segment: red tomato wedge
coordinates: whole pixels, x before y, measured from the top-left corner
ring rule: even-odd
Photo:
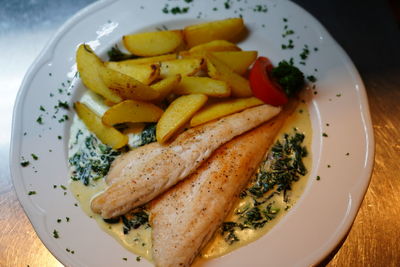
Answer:
[[[264,57],[258,57],[250,71],[249,76],[249,80],[252,92],[253,92],[254,96],[260,99],[267,104],[275,106],[280,106],[285,104],[288,102],[288,98],[283,90],[280,85],[273,81],[270,76],[273,66],[271,62],[268,58]]]

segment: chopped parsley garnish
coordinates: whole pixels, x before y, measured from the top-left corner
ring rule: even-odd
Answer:
[[[189,7],[178,7],[180,6],[172,7],[173,8],[169,9],[168,10],[169,6],[167,3],[162,10],[163,13],[168,14],[170,13],[174,15],[179,14],[184,14],[188,12],[189,11]]]
[[[68,110],[69,110],[69,105],[67,101],[62,102],[62,100],[61,102],[59,99],[58,104],[55,108],[62,108]]]
[[[31,155],[34,160],[38,160],[40,158],[38,156],[32,153]]]
[[[54,230],[53,233],[53,237],[57,239],[58,237],[59,239],[59,234],[57,230]]]
[[[39,107],[40,111],[45,111],[45,109],[42,105]]]
[[[42,116],[39,116],[36,120],[37,123],[42,125],[43,123],[43,121]]]
[[[307,76],[307,79],[311,82],[316,82],[317,80],[315,76],[314,75],[311,75]]]
[[[268,10],[267,6],[265,5],[256,5],[254,9],[252,10],[255,12],[262,12],[266,13]]]
[[[317,180],[319,181],[320,180],[320,176],[317,176],[316,179]]]
[[[23,167],[27,167],[30,163],[29,161],[23,161],[19,164]]]
[[[324,137],[328,137],[329,136],[325,133],[322,133],[323,138]]]
[[[139,57],[131,54],[128,54],[123,52],[119,49],[118,45],[114,45],[107,53],[108,57],[109,57],[109,61],[120,61],[130,59],[138,58]]]
[[[300,57],[302,60],[306,60],[308,57],[310,53],[309,48],[308,50],[308,45],[305,45],[303,49],[301,55],[300,53]]]
[[[137,256],[136,259],[137,262],[140,262],[141,260],[141,256]]]
[[[36,191],[30,191],[29,190],[28,195],[36,195]]]
[[[127,261],[127,258],[125,257],[121,259],[125,260],[123,261]]]
[[[281,48],[285,50],[286,49],[292,49],[294,48],[294,44],[292,39],[289,39],[288,42],[288,44],[283,44],[282,43]]]

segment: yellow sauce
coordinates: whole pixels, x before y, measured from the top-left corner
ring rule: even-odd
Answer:
[[[106,185],[104,179],[99,179],[86,186],[80,181],[75,181],[71,180],[69,187],[75,197],[79,202],[82,209],[89,217],[95,219],[100,227],[106,232],[112,236],[128,250],[151,261],[151,228],[140,227],[139,229],[131,229],[127,235],[123,234],[123,222],[113,224],[105,223],[99,215],[92,212],[90,208],[90,201],[94,195],[105,189]],[[282,196],[279,195],[274,197],[275,202],[274,206],[280,208],[280,211],[276,217],[265,225],[263,228],[255,230],[247,230],[241,231],[238,235],[240,241],[231,245],[227,244],[221,235],[217,233],[211,242],[206,246],[201,255],[204,259],[214,258],[226,254],[259,238],[268,232],[286,213],[285,209],[289,204],[283,201]],[[276,139],[278,139],[285,133],[292,133],[295,127],[297,131],[305,134],[304,144],[310,153],[312,134],[308,110],[306,104],[300,104],[296,111],[289,117]],[[292,191],[290,191],[290,207],[294,205],[296,201],[301,195],[307,182],[307,176],[301,178],[298,182],[294,183]],[[76,134],[77,129],[84,131],[88,131],[81,121],[75,116],[73,125],[71,129],[71,140]],[[247,197],[239,200],[233,211],[246,205],[251,198]],[[311,153],[305,158],[303,160],[307,170],[311,170]],[[234,212],[232,212],[225,221],[230,221],[234,219]]]

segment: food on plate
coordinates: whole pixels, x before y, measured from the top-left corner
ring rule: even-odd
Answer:
[[[147,85],[153,82],[159,78],[160,74],[160,65],[152,63],[148,65],[146,64],[140,64],[136,63],[134,59],[132,60],[127,60],[119,62],[105,62],[104,64],[106,67],[122,73],[132,77],[139,81],[139,82],[143,83]]]
[[[77,113],[80,119],[84,121],[89,130],[96,134],[97,137],[105,144],[110,146],[115,149],[121,148],[126,145],[128,141],[128,137],[122,134],[114,128],[103,124],[101,118],[98,116],[91,110],[86,105],[79,102],[76,102],[74,106]]]
[[[256,60],[258,54],[257,51],[221,51],[219,52],[212,52],[211,54],[216,58],[228,66],[235,72],[241,75],[245,74],[248,69],[252,63]]]
[[[155,56],[173,52],[183,43],[183,35],[181,31],[178,30],[174,31],[164,31],[150,32],[140,33],[128,35],[123,36],[123,41],[124,45],[128,51],[135,55],[142,56]]]
[[[189,266],[202,249],[211,239],[230,211],[238,196],[263,158],[267,150],[272,143],[284,120],[279,114],[278,120],[274,119],[230,141],[216,150],[209,159],[205,162],[189,177],[150,203],[149,207],[152,229],[152,247],[153,259],[156,266],[170,267],[177,266]]]
[[[160,64],[160,76],[164,78],[172,75],[176,75],[179,74],[183,76],[190,76],[195,74],[200,71],[204,63],[204,59],[202,58],[187,58],[185,59],[178,59],[165,61],[161,61]]]
[[[107,181],[110,186],[102,193],[92,200],[92,210],[105,218],[112,218],[123,214],[134,208],[147,202],[188,176],[208,158],[214,150],[231,139],[265,122],[279,113],[280,108],[267,105],[261,105],[226,117],[219,120],[190,129],[180,135],[168,145],[152,144],[133,150],[125,154],[122,159],[115,162],[107,176]]]
[[[229,19],[219,20],[185,27],[183,31],[184,37],[187,44],[190,47],[201,44],[216,40],[232,40],[240,34],[244,29],[244,24],[242,18],[231,18]]]
[[[248,97],[252,95],[250,86],[249,81],[240,75],[234,72],[231,68],[211,54],[207,54],[207,64],[208,72],[209,76],[213,78],[218,80],[225,81],[231,87],[232,91],[232,95],[236,97]]]
[[[176,99],[170,104],[161,118],[157,124],[156,133],[157,141],[162,144],[167,142],[175,133],[181,129],[184,124],[188,122],[193,115],[195,113],[205,104],[208,99],[206,95],[202,94],[189,94],[191,95],[182,96]]]
[[[109,68],[101,68],[99,72],[100,76],[103,80],[105,85],[112,91],[118,95],[123,99],[127,99],[140,100],[147,101],[156,99],[160,94],[149,86],[142,83],[131,76],[122,73]]]
[[[266,103],[273,105],[283,105],[287,103],[288,97],[294,95],[304,84],[304,76],[302,72],[291,64],[285,61],[279,63],[278,67],[274,68],[269,59],[264,57],[259,57],[254,64],[250,71],[249,78],[253,94]]]
[[[253,97],[247,98],[241,98],[231,99],[220,102],[214,103],[207,106],[202,109],[197,113],[193,117],[190,122],[190,125],[193,127],[207,122],[216,119],[223,117],[227,115],[241,111],[245,109],[264,104],[260,99]]]
[[[156,266],[189,266],[198,255],[204,258],[216,257],[254,240],[267,231],[265,225],[273,225],[272,219],[283,215],[291,204],[293,183],[307,172],[302,160],[307,154],[302,141],[309,142],[310,126],[306,105],[301,103],[296,113],[298,101],[291,100],[304,85],[304,76],[291,62],[281,61],[276,68],[266,57],[258,57],[258,51],[243,51],[234,41],[244,30],[243,20],[239,17],[189,26],[176,30],[131,34],[123,37],[123,44],[132,55],[120,51],[116,45],[109,51],[110,61],[102,61],[88,45],[82,44],[77,51],[77,65],[83,83],[88,89],[74,106],[77,114],[71,127],[70,147],[71,189],[86,213],[130,250],[151,260],[153,256]],[[275,170],[280,170],[281,176],[276,176]],[[283,138],[277,138],[277,131]]]
[[[231,93],[231,89],[226,82],[212,79],[208,77],[193,77],[183,76],[181,82],[174,88],[173,92],[178,95],[195,94],[203,94],[212,97],[229,97]]]
[[[188,53],[184,53],[184,55],[189,54],[187,55],[205,52],[229,51],[241,51],[240,47],[233,43],[229,42],[225,40],[216,40],[205,43],[197,45],[189,49]]]
[[[106,111],[102,117],[102,122],[106,125],[111,126],[117,124],[131,122],[129,123],[146,122],[157,122],[163,114],[163,110],[157,106],[153,104],[134,100],[126,100],[113,106]]]
[[[112,102],[117,103],[123,99],[119,95],[109,89],[100,76],[100,72],[104,67],[103,63],[88,45],[81,44],[78,49],[76,55],[77,68],[80,74],[83,84],[89,89],[98,94],[102,96],[106,99]]]
[[[155,102],[159,102],[163,100],[169,95],[171,94],[174,89],[178,86],[182,78],[181,74],[177,74],[175,75],[169,76],[151,85],[151,87],[159,93],[159,95],[156,99],[152,100]]]

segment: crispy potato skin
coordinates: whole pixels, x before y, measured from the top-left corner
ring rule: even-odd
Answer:
[[[156,133],[157,141],[160,143],[164,143],[181,128],[184,124],[190,120],[194,113],[200,109],[204,105],[208,99],[206,95],[200,94],[192,94],[190,95],[182,96],[173,101],[167,108],[157,124]]]
[[[204,107],[198,112],[194,115],[190,122],[191,127],[193,127],[231,114],[242,111],[243,110],[252,107],[264,104],[263,102],[257,98],[253,97],[247,98],[241,98],[226,100],[219,102],[214,103]]]
[[[128,51],[135,55],[144,56],[155,56],[173,52],[183,43],[183,36],[182,31],[178,30],[173,31],[164,31],[150,32],[140,33],[129,35],[123,36],[123,41],[124,45]]]
[[[107,87],[100,75],[100,71],[105,68],[101,60],[94,52],[89,45],[81,44],[78,49],[76,55],[77,68],[79,72],[81,80],[86,87],[96,93],[102,96],[106,99],[112,102],[117,103],[121,101],[121,97]]]
[[[157,106],[153,104],[140,101],[132,100],[126,100],[113,106],[105,112],[102,118],[102,122],[106,125],[112,126],[116,124],[129,122],[133,123],[146,122],[157,122],[163,113],[163,110]]]
[[[120,148],[124,146],[128,143],[128,137],[118,131],[114,128],[103,124],[100,117],[96,115],[93,111],[84,104],[77,101],[74,106],[79,118],[83,121],[90,131],[92,131],[103,143],[108,145],[115,149]]]
[[[219,20],[185,27],[183,31],[184,37],[187,44],[190,47],[216,40],[232,40],[244,30],[244,26],[243,19],[239,18],[231,18],[229,19]]]

